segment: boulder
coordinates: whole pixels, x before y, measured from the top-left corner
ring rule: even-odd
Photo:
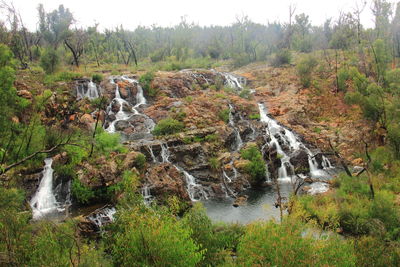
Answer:
[[[32,93],[27,90],[19,90],[17,93],[18,96],[26,99],[31,100],[32,98]]]
[[[123,131],[128,128],[131,127],[131,126],[128,121],[124,120],[120,120],[116,122],[115,125],[114,124],[116,130],[119,131]]]
[[[308,173],[309,171],[308,153],[304,150],[298,150],[291,155],[290,161],[293,166],[296,173]]]
[[[166,201],[168,196],[172,196],[174,195],[180,198],[181,200],[190,201],[189,195],[186,190],[186,184],[184,175],[175,168],[172,164],[168,163],[161,163],[163,164],[156,165],[148,169],[147,176],[147,182],[152,186],[151,194],[161,201]]]

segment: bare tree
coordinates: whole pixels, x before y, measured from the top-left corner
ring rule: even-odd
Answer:
[[[75,66],[79,68],[80,63],[80,59],[84,52],[85,46],[87,42],[88,38],[87,32],[85,30],[81,29],[75,29],[75,30],[70,33],[70,34],[64,41],[65,46],[70,50],[73,56],[73,62]]]

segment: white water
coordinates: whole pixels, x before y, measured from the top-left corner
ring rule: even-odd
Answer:
[[[235,125],[233,114],[232,112],[234,108],[233,107],[230,103],[229,106],[230,111],[229,116],[229,124],[234,130],[236,136],[235,141],[235,151],[241,150],[240,149],[243,145],[243,141],[240,135],[240,132]]]
[[[242,81],[241,80],[243,79],[240,79],[237,77],[229,73],[221,73],[225,78],[225,85],[231,88],[241,90],[243,89]]]
[[[164,144],[161,144],[161,150],[162,148],[161,152],[162,162],[165,163],[170,163],[169,158],[170,154],[168,145],[166,143],[162,143]]]
[[[83,85],[82,86],[78,86],[76,87],[77,93],[77,100],[84,99],[82,98],[87,98],[91,100],[95,99],[99,97],[99,95],[96,84],[94,82],[90,81],[88,84],[88,88],[86,92],[85,91]]]
[[[152,197],[150,189],[148,185],[144,185],[142,189],[141,190],[142,195],[144,200],[144,202],[146,205],[150,205],[152,201],[153,197]]]
[[[115,207],[105,207],[95,211],[92,215],[88,216],[87,218],[95,224],[99,229],[105,225],[114,221],[114,216],[116,212],[116,211]]]
[[[294,170],[293,166],[290,162],[290,157],[284,152],[277,139],[276,136],[279,136],[282,141],[293,151],[303,149],[307,152],[308,156],[308,160],[310,171],[311,177],[316,177],[327,176],[327,173],[325,171],[318,168],[318,163],[316,159],[313,155],[311,151],[290,131],[286,128],[280,125],[273,119],[267,115],[267,110],[263,104],[259,103],[260,117],[261,122],[265,123],[267,126],[266,130],[271,140],[269,143],[270,147],[275,146],[280,157],[281,162],[281,166],[278,170],[278,179],[282,181],[291,182],[294,174]],[[327,158],[324,157],[326,166],[332,166]],[[288,170],[290,173],[289,175]]]
[[[116,118],[115,120],[111,122],[109,126],[106,130],[110,133],[115,133],[116,129],[115,128],[115,123],[122,120],[128,120],[134,114],[143,116],[151,120],[151,122],[147,129],[149,134],[155,125],[153,121],[146,115],[139,112],[138,109],[141,105],[145,105],[147,102],[142,88],[139,84],[137,80],[131,79],[125,76],[121,76],[120,79],[126,81],[132,84],[136,84],[137,91],[136,98],[136,106],[132,107],[130,113],[123,110],[124,105],[131,106],[128,102],[121,97],[118,84],[114,82],[114,77],[111,77],[110,82],[116,86],[115,97],[107,109],[108,115],[114,114],[111,109],[115,100],[119,105],[120,107],[118,112],[115,114]]]
[[[154,164],[155,162],[156,164],[157,160],[155,156],[151,146],[149,144],[147,147],[151,156],[151,157],[153,161]]]
[[[44,169],[42,173],[43,174],[37,191],[31,200],[30,203],[33,213],[33,219],[36,220],[46,216],[47,215],[53,213],[57,211],[58,205],[53,190],[53,174],[52,163],[53,161],[50,157],[45,160],[45,165]]]

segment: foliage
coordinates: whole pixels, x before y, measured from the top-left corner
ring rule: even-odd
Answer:
[[[337,86],[339,91],[346,92],[347,90],[347,82],[350,78],[351,77],[349,72],[346,68],[342,68],[338,70],[337,77]]]
[[[241,150],[241,157],[249,161],[245,167],[246,172],[251,176],[252,183],[259,183],[265,180],[266,168],[266,166],[261,153],[256,145],[252,145],[247,148]]]
[[[280,224],[273,222],[260,222],[251,224],[247,227],[245,235],[241,238],[238,249],[238,261],[241,266],[262,266],[266,265],[277,266],[323,266],[327,265],[334,266],[355,266],[355,259],[353,249],[350,242],[344,241],[334,236],[315,240],[312,236],[304,235],[305,227],[296,223],[287,221]]]
[[[155,97],[157,94],[158,90],[154,88],[153,88],[151,84],[154,78],[154,73],[152,72],[146,72],[145,74],[140,77],[139,82],[146,93],[148,95],[151,97]]]
[[[58,54],[57,51],[51,48],[49,48],[45,50],[41,57],[40,62],[41,67],[44,69],[47,74],[51,74],[55,72],[58,68],[60,64],[60,59]]]
[[[297,70],[298,74],[300,77],[301,84],[302,84],[304,88],[308,88],[311,84],[312,77],[312,73],[314,69],[317,65],[318,64],[316,58],[315,58],[311,56],[305,56],[297,65]]]
[[[102,74],[96,73],[92,75],[92,81],[95,83],[101,83],[99,82],[103,81],[104,78]]]
[[[155,135],[159,136],[164,135],[168,135],[180,132],[184,130],[184,124],[181,122],[177,120],[170,118],[165,118],[167,119],[160,120],[154,128],[153,132],[151,132]]]
[[[160,216],[152,210],[135,207],[128,209],[119,211],[117,218],[110,235],[112,255],[116,265],[125,266],[194,266],[200,262],[203,258],[201,249],[191,238],[191,230],[180,221],[173,216],[167,215]]]
[[[116,133],[109,133],[105,131],[101,128],[98,128],[98,132],[95,137],[95,146],[97,150],[101,153],[106,154],[113,151],[123,151],[123,148],[120,142],[120,135]]]
[[[290,51],[286,49],[283,49],[279,51],[274,55],[273,56],[270,63],[273,67],[280,67],[284,65],[290,64],[292,59],[292,56]]]
[[[73,179],[71,187],[71,193],[74,198],[78,203],[83,204],[88,204],[95,196],[95,194],[93,190],[92,190],[77,179]]]
[[[146,161],[146,158],[144,154],[140,153],[136,156],[134,164],[137,168],[141,170],[144,169]]]
[[[211,169],[216,170],[218,170],[221,166],[221,164],[218,159],[219,158],[213,157],[209,159],[209,164],[211,168]]]
[[[229,119],[230,111],[229,109],[223,109],[218,112],[218,116],[220,119],[221,120],[225,122],[226,123],[228,123]]]

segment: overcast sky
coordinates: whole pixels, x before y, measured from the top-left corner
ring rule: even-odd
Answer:
[[[55,9],[61,4],[70,9],[80,26],[88,26],[98,22],[101,28],[110,28],[121,24],[127,29],[134,29],[139,25],[148,26],[155,24],[162,26],[170,26],[179,23],[181,16],[187,16],[187,20],[202,25],[228,25],[235,21],[237,16],[247,15],[253,21],[264,24],[270,21],[286,22],[288,18],[288,8],[291,3],[297,7],[296,13],[305,13],[309,15],[313,25],[321,25],[326,18],[337,17],[340,11],[349,11],[353,10],[357,2],[360,3],[364,0],[198,0],[194,1],[190,0],[89,0],[13,0],[14,5],[20,12],[26,25],[32,30],[36,29],[37,19],[37,13],[36,9],[39,3],[42,3],[47,11]],[[371,0],[369,0],[362,17],[362,23],[370,28],[373,24],[370,8]]]

